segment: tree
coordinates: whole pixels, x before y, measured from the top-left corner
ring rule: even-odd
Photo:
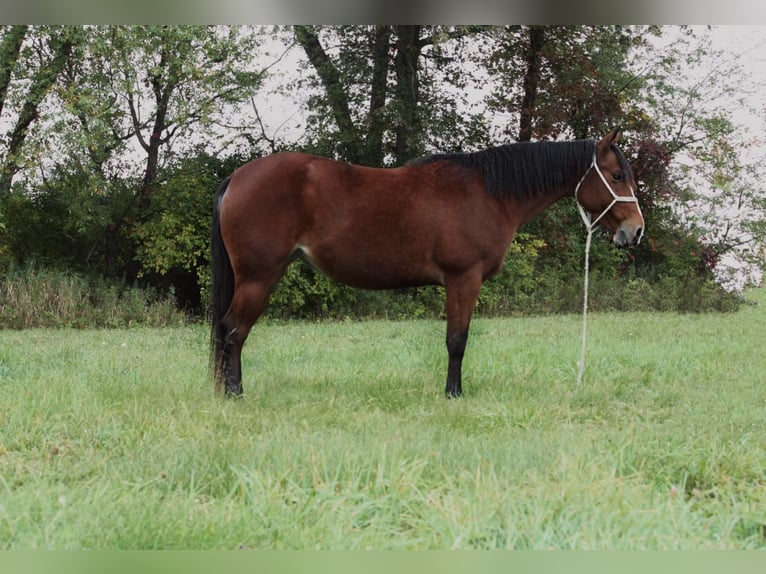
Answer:
[[[628,130],[642,128],[641,118],[633,108],[641,99],[642,79],[636,75],[632,61],[658,29],[649,27],[599,26],[508,26],[492,28],[485,63],[494,88],[488,101],[491,110],[510,118],[502,133],[516,141],[562,137],[595,138],[620,124]]]
[[[104,264],[107,275],[113,276],[132,265],[131,228],[148,217],[152,198],[162,177],[163,166],[174,156],[197,145],[200,140],[221,142],[212,146],[217,153],[230,140],[232,132],[250,131],[243,116],[238,126],[228,119],[238,115],[237,106],[248,100],[264,75],[252,65],[259,38],[257,31],[249,28],[197,26],[111,26],[86,28],[88,42],[81,55],[67,70],[59,97],[69,115],[51,125],[52,137],[67,148],[81,150],[81,155],[61,161],[79,164],[78,172],[89,174],[90,184],[85,187],[92,203],[109,203],[110,209],[99,211],[104,218],[101,222]]]
[[[23,150],[33,123],[38,120],[41,105],[55,84],[59,75],[71,56],[73,49],[82,39],[80,32],[76,27],[42,27],[30,29],[27,25],[3,27],[0,43],[0,113],[12,107],[16,117],[2,142],[3,156],[0,161],[0,197],[6,196],[10,191],[13,178],[26,163]],[[11,89],[15,82],[17,89]]]
[[[57,246],[68,246],[80,265],[98,266],[109,276],[135,277],[142,263],[135,260],[139,226],[156,215],[150,206],[167,164],[176,157],[195,152],[201,142],[209,153],[220,153],[243,135],[252,141],[248,116],[241,111],[259,85],[264,74],[254,63],[261,36],[260,30],[249,27],[197,26],[62,26],[35,27],[3,27],[0,42],[0,110],[11,128],[0,144],[0,198],[10,193],[10,178],[22,176],[12,218],[4,232],[12,243],[24,234],[17,216],[24,205],[39,213],[41,223],[49,217],[50,231],[67,240],[50,242],[41,237],[26,252],[45,260],[57,257]]]
[[[317,32],[312,26],[295,26],[295,35],[297,42],[301,44],[309,60],[316,71],[324,87],[328,104],[340,134],[339,141],[339,151],[348,161],[357,162],[363,161],[361,156],[363,136],[355,126],[348,95],[343,85],[340,71],[332,61],[319,40]]]
[[[533,134],[533,124],[537,102],[538,92],[541,76],[542,51],[544,47],[546,34],[544,26],[530,26],[527,31],[528,42],[524,49],[524,63],[526,68],[524,74],[522,99],[519,110],[519,118],[518,141],[531,141]]]
[[[478,27],[444,27],[409,25],[343,26],[334,27],[294,26],[294,32],[318,78],[321,89],[310,98],[309,124],[314,137],[316,152],[358,163],[377,166],[388,164],[400,165],[426,151],[430,139],[458,140],[468,133],[474,142],[486,137],[485,123],[477,119],[477,115],[458,116],[455,95],[440,88],[449,81],[443,71],[452,57],[447,46],[478,33]],[[318,87],[310,78],[304,81],[312,88]],[[326,49],[326,45],[338,46],[332,54]]]
[[[756,84],[742,60],[742,54],[712,48],[710,30],[686,27],[676,30],[671,44],[661,44],[648,50],[645,67],[645,114],[653,117],[653,144],[644,147],[648,161],[642,163],[662,172],[654,179],[659,194],[650,209],[664,212],[657,224],[672,221],[695,238],[694,242],[679,242],[676,234],[667,229],[664,241],[652,241],[652,256],[684,261],[680,266],[694,270],[698,275],[715,276],[729,287],[741,287],[748,282],[747,274],[759,281],[765,263],[760,252],[766,236],[766,191],[764,184],[763,154],[758,152],[763,140],[733,118],[735,110],[759,113],[747,99],[748,94],[758,94],[763,87]]]
[[[759,185],[760,158],[752,154],[754,140],[731,122],[731,101],[741,93],[746,82],[730,80],[746,76],[736,65],[737,57],[712,51],[708,34],[699,35],[691,28],[622,27],[512,26],[491,30],[495,41],[486,64],[496,86],[489,106],[509,118],[504,133],[518,140],[564,137],[592,138],[617,125],[625,128],[627,139],[624,149],[632,161],[639,186],[639,196],[647,223],[647,242],[621,259],[609,256],[602,260],[622,274],[629,268],[636,274],[652,278],[693,275],[710,279],[722,257],[735,253],[741,264],[759,261],[758,245],[764,229],[763,192]],[[547,240],[556,265],[569,246],[578,245],[578,235],[561,231],[577,228],[577,220],[564,205],[556,206],[531,226],[532,232]],[[596,263],[609,252],[594,242]],[[673,33],[673,43],[660,41],[663,33]]]

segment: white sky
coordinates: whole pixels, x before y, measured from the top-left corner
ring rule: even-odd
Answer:
[[[764,128],[764,120],[763,116],[766,111],[763,94],[766,87],[766,26],[716,26],[710,32],[713,43],[713,48],[729,52],[736,56],[739,64],[752,72],[746,79],[749,85],[742,85],[742,93],[748,104],[744,107],[739,106],[736,102],[732,102],[733,118],[736,122],[753,128],[763,134]],[[761,117],[754,116],[750,110],[754,110],[760,113]]]

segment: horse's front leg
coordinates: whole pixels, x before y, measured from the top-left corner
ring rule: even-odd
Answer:
[[[467,342],[470,323],[482,282],[481,274],[477,272],[470,272],[457,276],[448,278],[445,282],[447,322],[447,331],[446,344],[449,358],[445,393],[447,398],[456,398],[462,396],[462,362]]]
[[[241,359],[242,346],[244,341],[238,336],[236,329],[232,329],[227,335],[224,347],[223,356],[222,374],[224,378],[225,390],[226,397],[238,397],[242,395],[243,391],[242,382]]]

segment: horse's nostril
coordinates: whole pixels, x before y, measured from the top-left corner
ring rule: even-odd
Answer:
[[[638,227],[635,234],[634,239],[634,244],[636,244],[637,245],[640,241],[642,237],[643,233],[643,229],[642,227]]]

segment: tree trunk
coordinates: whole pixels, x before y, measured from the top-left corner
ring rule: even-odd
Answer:
[[[341,153],[346,161],[360,162],[363,148],[362,139],[353,121],[346,91],[341,80],[340,72],[323,48],[315,31],[312,26],[294,26],[295,38],[301,45],[323,84],[336,123],[340,131],[341,147]]]
[[[1,114],[5,103],[13,72],[17,64],[22,44],[26,36],[28,26],[24,25],[16,25],[14,26],[9,26],[7,30],[2,36],[2,40],[0,43],[0,114]]]
[[[163,132],[168,128],[167,123],[168,108],[170,96],[175,87],[175,84],[169,83],[164,86],[164,91],[158,91],[157,108],[153,128],[149,138],[148,143],[145,148],[147,155],[147,161],[141,188],[139,192],[139,199],[138,206],[140,210],[146,210],[150,205],[151,199],[158,176],[159,170],[159,164],[160,148],[165,141],[162,136]]]
[[[150,80],[156,104],[156,110],[151,133],[147,141],[141,138],[141,143],[147,154],[146,166],[139,195],[138,206],[140,210],[148,209],[158,176],[160,151],[161,146],[168,141],[170,136],[162,137],[169,127],[167,119],[171,97],[177,87],[180,80],[178,67],[175,59],[179,58],[183,52],[176,46],[169,47],[167,44],[163,44],[158,69],[151,75]],[[136,132],[140,134],[140,125],[135,125]]]
[[[520,113],[519,124],[518,141],[527,142],[531,140],[533,135],[533,122],[535,114],[535,108],[540,78],[540,71],[541,53],[545,39],[545,31],[543,26],[530,26],[528,30],[528,42],[525,54],[526,71],[523,83],[523,94]]]
[[[395,69],[397,84],[396,88],[395,153],[397,165],[402,165],[418,155],[420,151],[421,127],[417,107],[419,99],[418,70],[419,59],[421,48],[420,37],[421,25],[402,25],[396,27],[396,46]]]
[[[367,166],[382,167],[384,158],[383,147],[383,137],[386,127],[385,108],[387,92],[387,81],[389,69],[389,55],[391,36],[391,26],[387,25],[375,26],[372,42],[372,51],[373,69],[372,73],[370,106],[368,114],[368,128],[365,143],[365,149],[363,161]]]
[[[27,137],[30,125],[39,117],[39,106],[56,81],[71,54],[74,43],[74,39],[64,30],[60,37],[52,36],[47,41],[52,53],[50,59],[42,65],[33,78],[15,125],[9,132],[7,137],[8,145],[6,155],[0,173],[0,195],[9,193],[13,177],[19,170],[21,166],[21,152]],[[7,47],[3,41],[3,48]]]
[[[162,45],[158,67],[151,72],[149,79],[156,104],[156,108],[152,130],[147,140],[141,134],[141,124],[137,109],[132,97],[128,98],[135,132],[141,146],[147,154],[145,167],[141,185],[127,209],[117,220],[107,226],[106,257],[106,273],[108,277],[115,277],[117,270],[117,260],[122,254],[122,231],[125,226],[134,224],[129,215],[137,203],[138,213],[145,212],[149,209],[159,174],[160,149],[171,137],[167,132],[171,126],[168,122],[168,116],[171,97],[181,81],[177,61],[183,52],[178,50],[178,46]]]

